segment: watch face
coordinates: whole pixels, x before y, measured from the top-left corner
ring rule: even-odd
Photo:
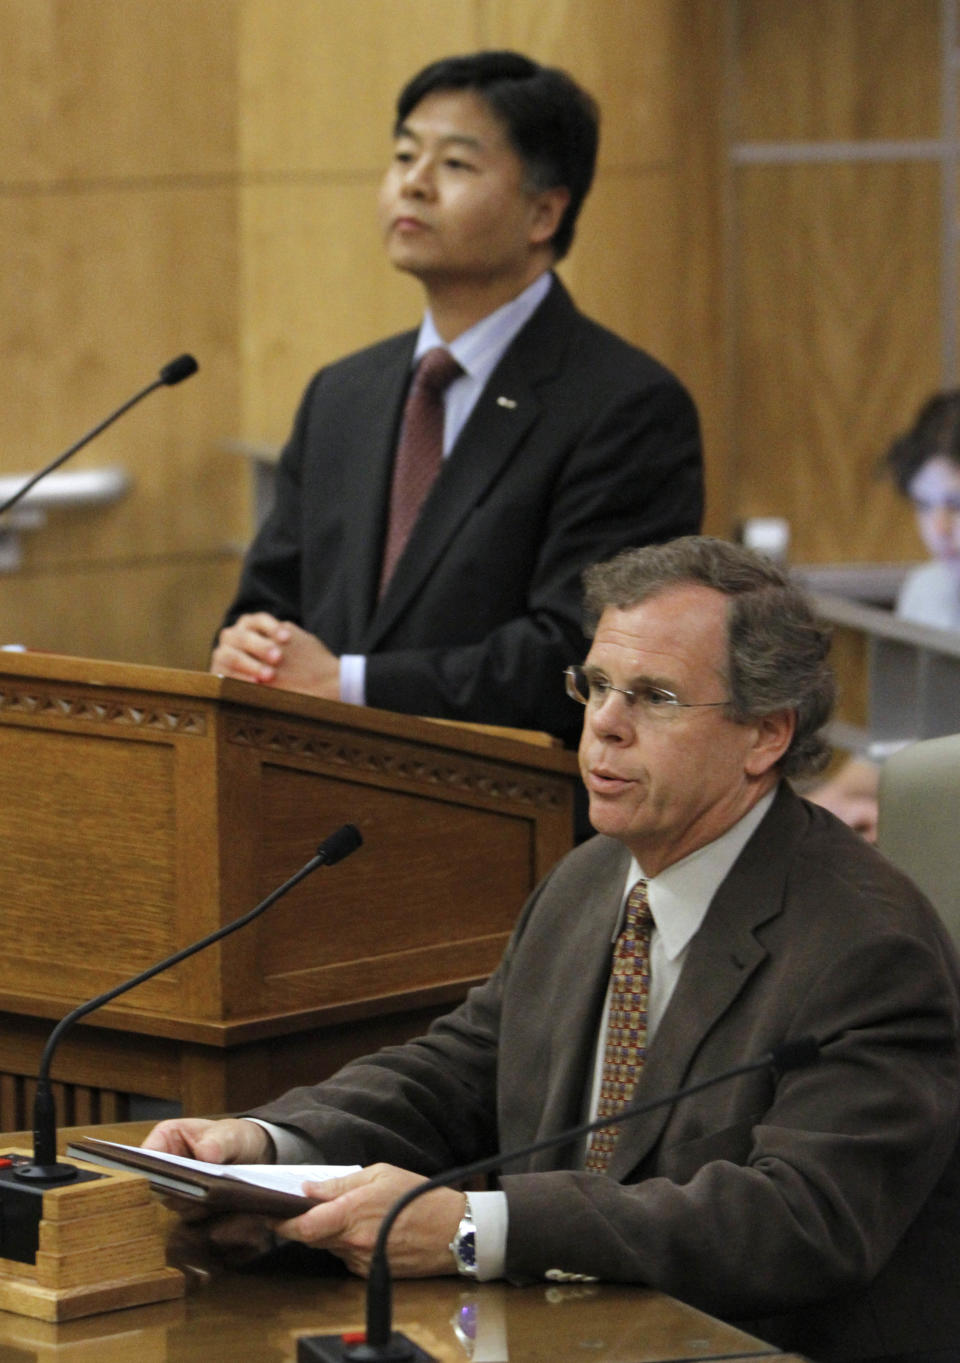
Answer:
[[[476,1254],[475,1233],[473,1229],[463,1232],[458,1230],[454,1240],[454,1251],[459,1264],[467,1270],[476,1268]]]

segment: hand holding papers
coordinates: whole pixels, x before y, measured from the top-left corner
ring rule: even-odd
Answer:
[[[78,1138],[69,1144],[67,1154],[105,1167],[145,1173],[155,1190],[165,1195],[187,1199],[211,1212],[246,1212],[281,1218],[297,1216],[315,1205],[315,1200],[304,1195],[301,1188],[305,1182],[321,1182],[357,1171],[361,1166],[240,1164],[217,1165],[181,1156],[91,1138]]]

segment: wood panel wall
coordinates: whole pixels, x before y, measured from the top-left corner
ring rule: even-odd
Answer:
[[[150,380],[166,360],[187,348],[198,353],[204,370],[186,386],[157,393],[82,455],[74,467],[122,464],[136,481],[133,496],[105,510],[55,514],[44,532],[24,536],[25,569],[0,579],[0,638],[42,648],[128,658],[199,658],[213,608],[233,575],[223,560],[224,526],[240,523],[243,489],[219,443],[234,419],[240,383],[236,368],[238,239],[235,186],[237,12],[232,4],[166,0],[160,5],[120,0],[1,0],[0,25],[0,472],[13,473],[36,469]]]
[[[956,233],[956,223],[944,223],[944,179],[957,129],[945,124],[944,76],[956,6],[936,0],[742,0],[728,8],[729,246],[724,265],[729,290],[728,349],[732,420],[726,448],[740,516],[780,515],[791,522],[793,558],[801,562],[882,561],[924,557],[909,508],[875,469],[890,440],[910,423],[921,400],[945,382],[957,382],[944,358],[955,300],[945,296],[944,234]]]
[[[920,551],[903,505],[871,476],[874,457],[940,377],[941,173],[933,160],[737,160],[739,147],[939,137],[942,0],[457,0],[0,0],[0,473],[28,472],[54,456],[184,349],[196,353],[202,371],[182,386],[155,394],[77,459],[75,467],[122,463],[136,482],[129,497],[105,510],[52,514],[47,530],[23,536],[24,568],[0,577],[0,642],[175,666],[202,667],[251,525],[247,470],[228,442],[280,443],[307,378],[320,363],[418,319],[419,289],[384,264],[373,217],[374,194],[387,157],[393,97],[406,76],[437,55],[484,46],[515,46],[568,68],[601,99],[604,123],[599,176],[564,274],[587,311],[664,358],[690,383],[702,411],[708,451],[708,530],[727,535],[744,515],[787,515],[798,559],[911,557]]]

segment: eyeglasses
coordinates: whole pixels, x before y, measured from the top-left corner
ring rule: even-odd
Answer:
[[[928,514],[940,511],[944,511],[951,515],[960,515],[960,496],[947,495],[941,498],[929,497],[911,497],[913,508],[918,514]]]
[[[641,717],[659,722],[669,722],[681,710],[697,708],[716,708],[728,705],[730,700],[722,700],[714,702],[688,703],[680,701],[676,695],[665,689],[647,684],[628,689],[615,686],[604,676],[588,671],[583,666],[571,666],[564,670],[566,692],[569,697],[581,704],[600,708],[611,691],[623,695],[629,707]]]

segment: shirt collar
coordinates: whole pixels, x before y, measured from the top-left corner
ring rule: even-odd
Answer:
[[[667,958],[672,960],[686,948],[701,925],[714,895],[771,806],[776,793],[775,786],[729,829],[719,837],[673,864],[647,882],[648,897],[652,916]],[[624,903],[631,887],[644,874],[637,860],[631,856],[624,892]]]
[[[426,312],[420,328],[414,354],[414,367],[426,351],[436,346],[442,346],[449,350],[468,376],[486,380],[511,342],[543,301],[553,282],[553,273],[548,269],[516,297],[476,323],[448,344],[439,335],[430,312]]]

